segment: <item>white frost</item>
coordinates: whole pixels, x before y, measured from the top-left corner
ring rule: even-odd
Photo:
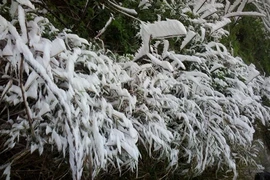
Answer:
[[[140,34],[142,41],[142,45],[138,52],[135,56],[135,60],[140,58],[144,55],[146,55],[149,51],[150,41],[153,39],[160,39],[186,35],[187,32],[185,27],[184,26],[180,21],[171,19],[167,19],[166,21],[159,21],[152,23],[144,23],[144,21],[141,25]]]
[[[57,38],[53,40],[51,44],[50,52],[50,56],[52,57],[60,53],[61,53],[61,52],[66,50],[66,48],[65,44],[63,40],[59,38]]]
[[[174,70],[170,63],[167,61],[162,61],[152,55],[153,54],[148,53],[147,55],[151,60],[153,64],[158,65],[162,67],[167,70],[172,71]]]
[[[27,34],[25,18],[25,14],[24,9],[20,6],[18,6],[18,18],[21,29],[22,34],[21,38],[22,36],[22,39],[24,42],[25,43],[28,41]]]
[[[196,35],[197,34],[193,31],[188,31],[187,35],[182,43],[180,47],[180,49],[183,49]]]
[[[144,37],[150,37],[151,35],[151,38],[156,39],[170,37],[181,36],[186,35],[187,32],[185,27],[184,26],[180,21],[172,19],[168,19],[165,21],[158,21],[153,23],[147,24],[143,23],[141,27],[141,36]]]

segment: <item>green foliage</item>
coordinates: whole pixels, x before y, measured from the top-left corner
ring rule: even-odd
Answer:
[[[270,75],[270,41],[269,36],[270,38],[270,33],[265,30],[262,20],[258,17],[253,17],[247,16],[236,20],[228,26],[228,28],[230,35],[224,38],[223,38],[222,42],[228,47],[232,49],[234,55],[242,57],[245,62],[249,64],[252,63],[256,65],[256,66],[263,74]],[[248,4],[247,8],[252,10],[254,7]]]
[[[119,12],[108,3],[102,1],[90,0],[88,4],[84,1],[69,0],[69,2],[62,0],[64,1],[47,1],[46,5],[49,12],[46,16],[53,22],[55,26],[61,29],[65,28],[69,28],[76,34],[89,40],[94,40],[98,33],[105,25],[109,18],[114,14],[114,19],[105,32],[99,38],[104,41],[105,47],[119,54],[135,53],[139,46],[139,40],[135,37],[139,27],[139,22]],[[270,57],[270,39],[268,38],[270,34],[264,30],[264,26],[261,19],[257,17],[243,17],[237,19],[227,27],[230,35],[222,39],[222,43],[233,50],[234,55],[242,57],[247,63],[253,63],[263,73],[270,75],[270,65],[269,61]],[[153,4],[151,8],[147,9],[141,9],[137,7],[138,3],[134,1],[124,0],[121,2],[124,7],[134,8],[138,13],[138,19],[147,22],[152,22],[158,19],[157,13],[163,19],[167,17],[179,19],[182,8],[173,7],[173,9],[178,9],[179,11],[172,12],[170,7],[162,1],[158,1]],[[174,41],[170,40],[171,47],[178,46],[178,41]],[[248,5],[246,9],[249,10],[255,10],[255,6]],[[187,11],[186,15],[191,18],[195,15]],[[187,24],[191,22],[181,22]]]
[[[124,16],[120,14],[118,14],[108,28],[106,32],[102,35],[101,39],[103,39],[108,48],[119,54],[134,53],[139,47],[138,39],[135,36],[137,32],[137,31],[132,25],[132,23],[130,23],[131,19]],[[117,42],[121,42],[122,43],[117,43]]]
[[[135,20],[123,14],[109,3],[104,1],[95,1],[91,0],[87,2],[88,1],[81,1],[72,0],[68,1],[49,1],[45,4],[42,5],[42,7],[46,6],[49,12],[46,15],[51,22],[55,22],[55,26],[61,29],[67,28],[72,30],[72,32],[88,40],[94,41],[97,36],[104,42],[106,48],[110,49],[119,54],[135,53],[138,48],[138,39],[134,38],[137,32]],[[100,30],[104,27],[106,23],[112,15],[114,19],[112,22],[101,36],[98,35]],[[136,7],[135,2],[129,1],[127,0],[122,2],[124,6],[131,7]]]

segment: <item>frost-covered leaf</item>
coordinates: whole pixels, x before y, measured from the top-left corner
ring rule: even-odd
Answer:
[[[4,17],[0,15],[0,31],[1,33],[0,39],[5,39],[2,37],[5,37],[6,33],[5,34],[1,34],[4,33],[8,27],[8,23]]]
[[[217,23],[210,27],[212,28],[211,31],[212,32],[213,32],[221,28],[222,28],[231,22],[231,20],[227,18],[223,18],[225,19],[222,21],[217,22]]]
[[[6,177],[6,180],[10,180],[11,168],[11,163],[7,163],[9,164],[2,165],[1,164],[0,169],[4,169],[5,167],[4,173],[3,171],[3,175],[7,176]]]
[[[143,23],[141,27],[141,35],[142,39],[144,39],[148,37],[148,36],[154,39],[158,38],[162,38],[178,36],[182,36],[186,34],[187,33],[186,29],[183,24],[179,21],[174,19],[168,19],[165,21],[159,21],[149,24],[145,24]]]
[[[151,0],[150,1],[148,0],[141,0],[138,6],[139,7],[144,7],[142,8],[146,9],[151,6]]]
[[[21,34],[22,39],[24,42],[25,43],[28,41],[27,36],[26,24],[25,19],[25,14],[24,9],[20,6],[18,6],[18,17],[20,18],[18,18],[21,29],[22,35]]]
[[[114,3],[109,0],[108,2],[109,2],[114,6],[119,9],[129,14],[136,15],[137,15],[137,13],[135,9],[131,9],[120,6]]]
[[[183,49],[196,35],[197,34],[193,31],[188,31],[188,32],[184,40],[181,45],[180,49]]]
[[[152,23],[142,23],[141,25],[140,34],[142,41],[142,45],[135,56],[135,60],[140,58],[148,53],[149,53],[149,47],[151,39],[170,38],[170,37],[181,36],[186,35],[187,32],[185,27],[184,26],[180,21],[172,19],[168,19],[165,21],[159,21]]]
[[[229,13],[223,16],[226,18],[240,16],[253,16],[264,17],[265,15],[261,13],[257,12],[233,12]]]
[[[207,0],[198,0],[198,1],[195,6],[193,10],[193,14],[194,13],[198,12],[199,9],[202,8],[202,7],[206,1]]]
[[[56,39],[52,41],[50,48],[50,56],[52,57],[66,50],[66,48],[65,44],[63,40],[59,38],[56,38]]]
[[[9,41],[8,39],[8,41],[2,52],[2,55],[5,56],[12,56],[13,54],[12,48],[13,49],[10,39]]]
[[[147,55],[151,60],[153,64],[158,65],[162,67],[167,70],[172,71],[174,70],[170,63],[166,61],[162,61],[158,59],[149,53]]]
[[[19,4],[28,6],[29,7],[33,9],[35,9],[34,5],[30,2],[32,1],[26,0],[16,0]]]

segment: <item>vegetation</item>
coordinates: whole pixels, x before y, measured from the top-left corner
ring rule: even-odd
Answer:
[[[120,2],[110,1],[77,1],[73,0],[47,1],[11,0],[0,3],[0,110],[0,168],[5,178],[40,179],[161,179],[198,178],[215,173],[218,179],[237,178],[241,166],[252,166],[257,171],[261,167],[256,158],[259,153],[260,138],[268,145],[267,138],[255,133],[256,129],[268,134],[268,127],[270,116],[270,78],[261,74],[252,63],[256,64],[261,72],[269,73],[268,56],[268,35],[260,19],[262,11],[255,12],[251,3],[245,10],[246,1],[236,1],[231,4],[227,1],[197,1],[193,0],[157,1],[138,1],[124,0]],[[256,17],[242,17],[243,12]],[[264,48],[258,48],[264,43]],[[254,46],[255,41],[259,46]]]
[[[113,14],[114,20],[108,27],[105,33],[99,37],[105,42],[105,47],[119,54],[135,53],[139,46],[139,40],[136,36],[139,26],[139,22],[130,17],[125,15],[113,8],[111,4],[107,2],[97,1],[88,1],[88,3],[83,1],[77,2],[78,1],[49,1],[46,3],[42,3],[41,7],[45,7],[50,12],[46,15],[51,21],[55,22],[54,25],[61,29],[66,28],[71,29],[72,31],[80,36],[92,41],[94,40],[98,33],[104,26],[108,20]],[[230,35],[222,38],[221,42],[227,47],[233,50],[233,55],[242,57],[246,63],[254,63],[260,72],[269,75],[270,71],[269,62],[268,64],[270,46],[269,33],[265,28],[261,17],[247,16],[245,17],[239,17],[235,19],[225,28],[229,31]],[[141,9],[137,7],[137,3],[128,0],[121,2],[124,7],[134,8],[138,13],[137,18],[146,22],[154,22],[157,18],[157,14],[161,15],[162,19],[169,17],[172,18],[176,18],[180,16],[181,12],[176,12],[176,14],[171,14],[164,2],[158,1],[149,9]],[[252,4],[245,5],[245,10],[250,11],[256,11],[256,7]],[[172,43],[171,46],[175,46]]]
[[[269,75],[270,71],[269,56],[270,39],[269,38],[270,32],[266,30],[262,21],[261,17],[250,17],[246,16],[248,17],[243,17],[238,19],[234,22],[229,25],[228,28],[230,35],[224,38],[222,41],[226,46],[232,49],[234,55],[242,57],[247,64],[252,63],[256,65],[260,72],[264,74]],[[253,4],[249,4],[246,8],[248,10],[256,10]]]

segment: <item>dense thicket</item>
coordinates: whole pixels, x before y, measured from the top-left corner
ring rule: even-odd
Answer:
[[[240,49],[245,41],[239,38],[239,34],[227,31],[224,26],[232,25],[244,15],[262,17],[264,11],[249,11],[244,8],[248,1],[237,1],[233,2],[197,0],[176,1],[124,1],[120,2],[110,1],[47,1],[11,0],[0,5],[0,71],[1,79],[0,83],[1,119],[0,124],[1,146],[0,168],[6,178],[20,178],[39,177],[39,179],[56,178],[90,179],[122,176],[130,178],[137,176],[145,178],[180,177],[190,178],[199,176],[208,171],[215,171],[220,179],[226,172],[237,178],[239,165],[248,165],[257,169],[261,167],[256,158],[261,141],[253,136],[258,127],[267,129],[270,117],[269,101],[270,97],[270,79],[259,72],[254,65],[245,63],[238,55],[246,51]],[[238,44],[227,47],[236,35]],[[35,164],[27,165],[33,157]],[[42,162],[51,161],[48,165]]]

